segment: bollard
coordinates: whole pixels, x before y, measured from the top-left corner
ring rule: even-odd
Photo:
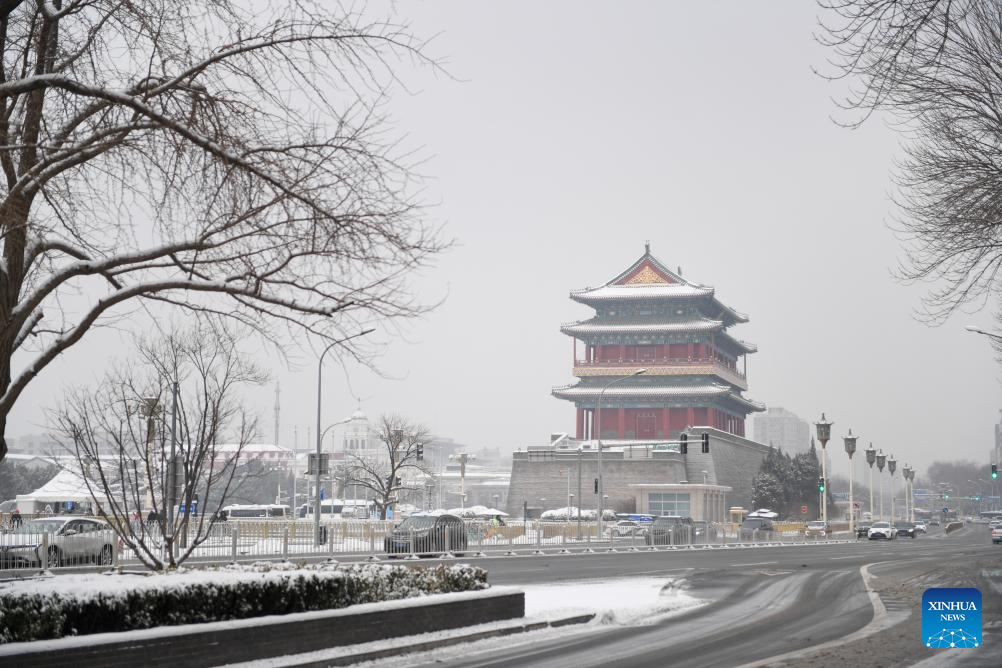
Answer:
[[[380,561],[380,557],[375,554],[375,535],[374,528],[370,520],[366,525],[366,530],[369,535],[369,555],[366,560],[372,562]]]
[[[409,531],[409,555],[406,559],[414,560],[419,559],[417,554],[416,545],[414,535],[414,530],[412,526]]]

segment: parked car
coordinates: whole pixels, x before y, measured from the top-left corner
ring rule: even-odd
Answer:
[[[929,526],[935,526],[937,527],[941,525],[939,520],[934,519],[929,522]]]
[[[926,533],[928,532],[928,526],[925,521],[920,520],[915,523],[914,527],[917,532]]]
[[[756,517],[745,518],[740,527],[740,536],[742,540],[770,539],[774,530],[774,525],[772,520],[768,518]]]
[[[1002,543],[1002,526],[997,526],[991,530],[991,535],[992,543],[995,544]]]
[[[468,538],[464,523],[459,517],[451,515],[427,516],[417,516],[411,515],[394,528],[391,534],[384,539],[384,549],[389,554],[407,554],[411,553],[428,555],[451,551],[462,555],[468,548]]]
[[[617,522],[609,527],[606,531],[611,535],[620,536],[620,537],[643,533],[643,527],[637,522],[629,520],[623,520]]]
[[[645,533],[645,541],[647,545],[666,545],[687,544],[691,543],[694,534],[693,521],[691,517],[675,516],[662,516],[656,518],[650,527]]]
[[[898,536],[905,536],[915,539],[917,533],[914,525],[909,522],[899,522],[894,525]]]
[[[870,528],[873,524],[870,522],[862,522],[856,526],[856,538],[864,538],[868,537],[868,533]]]
[[[869,540],[882,539],[894,539],[897,534],[896,530],[891,526],[889,522],[882,521],[873,523],[868,532],[868,536]]]
[[[831,532],[830,526],[827,522],[821,521],[809,521],[806,526],[804,533],[805,537],[824,538],[830,536]]]
[[[74,516],[63,516],[37,519],[24,523],[12,532],[0,536],[0,565],[8,568],[41,566],[43,537],[48,534],[47,565],[53,567],[92,561],[102,565],[109,565],[113,562],[115,534],[107,523],[99,519]]]

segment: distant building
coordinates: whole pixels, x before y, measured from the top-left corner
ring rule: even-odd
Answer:
[[[808,423],[792,412],[780,407],[769,407],[764,414],[757,415],[752,419],[753,431],[753,439],[757,442],[779,448],[789,452],[799,452],[808,450],[810,439],[810,427]]]
[[[717,521],[725,519],[730,504],[750,505],[754,477],[769,449],[744,437],[747,414],[764,410],[765,406],[746,397],[745,357],[757,347],[734,337],[729,330],[749,318],[718,300],[714,288],[687,280],[654,257],[646,245],[643,256],[601,287],[571,292],[570,298],[595,310],[590,319],[563,325],[560,331],[573,338],[573,375],[579,379],[575,385],[553,389],[552,396],[573,403],[577,412],[575,432],[551,434],[550,444],[513,452],[511,480],[505,508],[510,515],[530,514],[570,505],[593,510],[598,508],[598,439],[602,438],[602,507],[621,513],[681,514]]]

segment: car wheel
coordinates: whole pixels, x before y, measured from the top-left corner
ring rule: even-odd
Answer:
[[[57,546],[49,546],[47,553],[47,567],[58,567],[62,565],[62,557],[61,552]]]
[[[107,566],[112,564],[114,554],[112,545],[104,545],[99,554],[97,560],[98,565],[102,565]]]

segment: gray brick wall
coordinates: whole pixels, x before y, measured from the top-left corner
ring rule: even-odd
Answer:
[[[726,505],[750,507],[752,492],[752,481],[768,451],[768,446],[712,428],[698,427],[690,431],[689,454],[657,453],[650,459],[624,459],[621,452],[603,452],[603,472],[605,492],[610,498],[606,506],[618,512],[636,512],[634,491],[628,485],[640,483],[678,483],[685,481],[696,485],[704,482],[703,470],[707,471],[705,483],[728,486],[734,490],[727,495]],[[524,501],[534,511],[564,507],[567,502],[567,477],[559,472],[563,469],[569,470],[571,492],[576,495],[572,505],[584,508],[595,508],[594,480],[597,475],[595,452],[587,452],[582,455],[581,473],[583,502],[577,495],[578,453],[557,451],[545,454],[534,452],[514,452],[511,479],[506,512],[521,518]],[[703,432],[710,433],[710,454],[702,454],[700,439]]]
[[[572,505],[587,509],[597,507],[597,497],[594,491],[594,480],[597,476],[597,458],[595,453],[585,453],[581,460],[582,500],[577,497],[578,461],[576,453],[564,455],[559,453],[552,459],[530,461],[527,452],[515,452],[506,512],[517,517],[522,517],[524,501],[532,509],[562,508],[567,504],[567,476],[560,473],[561,469],[569,470],[571,493],[576,494]],[[651,482],[679,482],[685,478],[685,466],[679,454],[660,453],[653,459],[623,459],[622,454],[605,452],[602,463],[605,492],[609,497],[606,506],[618,512],[635,512],[635,495],[629,484]]]

